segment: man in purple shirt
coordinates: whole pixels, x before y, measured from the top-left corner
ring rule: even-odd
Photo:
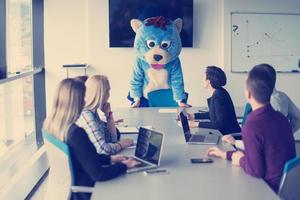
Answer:
[[[233,165],[241,166],[247,174],[259,178],[263,178],[273,190],[277,193],[285,162],[295,157],[296,156],[295,147],[295,143],[290,125],[287,119],[280,113],[274,110],[270,104],[270,99],[273,89],[270,77],[267,72],[257,65],[249,72],[246,84],[245,96],[252,107],[253,111],[247,118],[246,123],[242,129],[242,133],[245,150],[243,151],[231,151],[225,152],[216,147],[213,147],[208,150],[208,155],[220,157],[224,159],[232,160]]]

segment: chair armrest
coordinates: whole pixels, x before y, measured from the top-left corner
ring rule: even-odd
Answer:
[[[71,186],[70,188],[72,192],[77,193],[93,193],[93,189],[94,189],[93,187],[79,186]]]

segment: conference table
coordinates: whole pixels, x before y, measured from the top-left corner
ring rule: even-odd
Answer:
[[[133,200],[137,199],[148,200],[166,200],[193,199],[216,200],[274,200],[279,199],[277,196],[262,179],[255,178],[248,175],[239,167],[232,165],[230,161],[224,160],[217,158],[213,158],[214,162],[206,164],[191,164],[190,159],[193,158],[206,157],[206,152],[208,148],[215,145],[189,145],[185,143],[182,129],[176,120],[176,109],[146,108],[141,108],[137,109],[129,108],[114,109],[114,115],[115,119],[124,118],[124,125],[133,126],[152,126],[153,130],[161,131],[165,135],[160,166],[159,168],[167,169],[169,174],[146,175],[142,172],[123,175],[112,180],[96,183],[94,189],[92,196],[93,200],[103,199],[116,200]],[[231,146],[220,141],[218,146],[225,150],[232,150]],[[122,152],[127,155],[134,155],[134,149],[129,149]],[[209,131],[205,129],[194,129],[204,133]],[[208,130],[216,134],[220,134],[217,130]],[[189,112],[195,111],[196,108],[191,108]]]

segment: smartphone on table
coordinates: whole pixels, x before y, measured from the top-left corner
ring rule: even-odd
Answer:
[[[166,169],[152,169],[144,171],[144,174],[147,175],[159,175],[162,174],[160,175],[165,174],[169,174],[169,171]]]
[[[213,163],[213,160],[210,158],[191,158],[190,160],[192,164],[209,163]]]

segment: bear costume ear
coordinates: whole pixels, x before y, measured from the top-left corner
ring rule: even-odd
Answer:
[[[181,32],[183,25],[183,20],[181,18],[177,18],[174,22],[175,25],[179,33]]]
[[[142,26],[142,22],[140,20],[136,19],[132,19],[130,22],[132,28],[135,33],[137,32],[138,28]]]

